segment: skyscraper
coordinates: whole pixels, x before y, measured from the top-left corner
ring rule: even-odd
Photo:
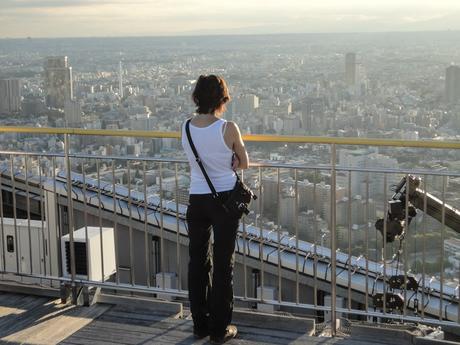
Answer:
[[[355,85],[356,81],[356,54],[354,53],[347,53],[345,56],[345,80],[347,85]]]
[[[454,104],[460,101],[460,66],[456,66],[452,65],[446,69],[446,83],[445,87],[446,99],[449,104]]]
[[[82,116],[81,104],[79,101],[73,100],[66,100],[65,103],[64,109],[65,121],[65,125],[68,127],[79,127],[81,126]]]
[[[237,98],[233,100],[232,109],[232,113],[235,114],[248,114],[252,113],[255,109],[259,107],[259,99],[256,95],[250,94],[245,94],[241,95]]]
[[[8,114],[20,111],[21,101],[21,83],[19,79],[0,79],[0,113]]]
[[[48,57],[44,66],[45,77],[46,103],[49,107],[64,109],[65,101],[73,99],[72,69],[68,64],[68,60],[67,56],[62,56],[58,57]]]

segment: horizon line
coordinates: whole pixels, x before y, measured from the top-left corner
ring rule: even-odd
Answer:
[[[177,34],[179,33],[146,35],[108,36],[39,36],[35,37],[31,36],[13,37],[0,37],[0,40],[23,40],[44,39],[48,39],[52,40],[57,39],[99,39],[104,38],[108,39],[133,38],[179,38],[202,37],[236,36],[246,37],[253,36],[272,36],[295,35],[339,35],[362,34],[394,34],[401,33],[399,34],[430,33],[460,33],[460,29],[444,29],[442,30],[406,30],[384,31],[356,31],[334,32],[335,31],[327,32],[293,32],[281,33],[277,32],[257,33],[218,33],[214,34],[196,33],[185,33]]]

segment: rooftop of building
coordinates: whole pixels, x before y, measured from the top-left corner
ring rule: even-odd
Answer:
[[[68,303],[63,303],[57,298],[7,292],[0,292],[0,343],[5,344],[90,345],[128,344],[133,345],[162,344],[209,344],[209,338],[197,339],[193,338],[193,324],[188,309],[178,304],[144,297],[130,297],[102,294],[106,298],[89,306],[78,306]],[[238,327],[238,336],[226,344],[235,345],[289,344],[293,345],[310,344],[326,345],[333,344],[348,345],[391,344],[396,339],[401,344],[408,344],[422,338],[426,341],[433,339],[412,325],[404,328],[396,325],[392,328],[387,327],[385,331],[369,328],[370,324],[359,323],[353,324],[344,323],[340,325],[338,335],[332,338],[324,325],[315,325],[314,320],[296,317],[285,313],[277,315],[259,313],[247,309],[235,308],[232,323]],[[437,344],[449,344],[448,341],[438,341]]]
[[[268,316],[257,315],[254,310],[240,309],[259,302],[314,309],[318,315],[331,310],[356,316],[354,325],[359,325],[358,318],[375,318],[387,322],[391,317],[395,322],[388,326],[393,332],[398,330],[398,320],[404,322],[403,326],[413,327],[412,321],[458,328],[458,281],[453,285],[447,284],[442,270],[439,276],[415,275],[418,285],[415,292],[395,288],[409,298],[402,309],[397,312],[383,308],[383,314],[372,310],[372,294],[386,290],[389,276],[409,275],[409,269],[398,262],[370,258],[368,252],[357,256],[336,247],[300,240],[277,227],[268,229],[249,223],[242,226],[237,243],[237,261],[246,268],[260,268],[259,263],[274,276],[278,275],[281,289],[281,271],[299,288],[299,276],[307,286],[307,279],[318,280],[323,293],[326,285],[335,286],[343,295],[360,301],[361,305],[335,306],[302,303],[297,294],[297,302],[280,297],[278,301],[248,296],[246,288],[240,296],[234,319],[240,328],[240,337],[229,344],[264,344],[337,343],[345,345],[375,343],[375,339],[366,340],[349,334],[349,321],[340,319],[337,338],[313,337],[312,330],[295,326],[299,320],[285,312],[274,311]],[[140,282],[119,285],[103,279],[97,284],[89,278],[62,277],[58,272],[53,278],[57,282],[77,283],[78,288],[99,287],[91,292],[100,297],[101,289],[118,288],[117,302],[96,298],[90,307],[82,307],[72,304],[60,304],[58,299],[32,297],[32,290],[28,295],[0,294],[0,340],[16,343],[52,344],[51,337],[62,337],[54,343],[73,344],[106,344],[110,343],[145,344],[193,343],[191,336],[191,321],[186,308],[185,291],[183,287],[175,290],[173,305],[181,310],[167,314],[160,305],[164,303],[150,298],[158,292],[153,286],[143,286]],[[70,152],[68,135],[93,135],[178,138],[178,133],[169,133],[134,131],[92,131],[73,129],[8,128],[2,127],[0,131],[19,133],[65,134],[65,154],[0,151],[6,158],[0,175],[1,189],[13,195],[40,200],[42,191],[61,200],[60,206],[71,206],[72,202],[84,207],[83,211],[100,217],[103,211],[112,217],[128,220],[133,230],[147,231],[142,225],[148,223],[150,234],[176,240],[185,245],[186,229],[179,214],[183,215],[186,205],[162,200],[161,194],[149,195],[120,184],[99,180],[99,172],[86,177],[73,169],[67,174],[71,161],[75,159],[146,161],[160,165],[165,163],[184,164],[181,160],[155,158],[85,155]],[[328,144],[335,156],[335,145],[378,145],[459,149],[459,142],[404,142],[400,141],[309,137],[248,136],[249,141],[280,141]],[[336,165],[332,157],[330,165],[306,167],[301,164],[288,164],[254,163],[253,168],[287,169],[324,169],[333,177],[336,171],[379,173],[409,173],[390,169],[344,168]],[[65,165],[60,170],[44,177],[40,169],[34,174],[24,168],[33,157],[51,157],[51,167],[55,168],[54,158],[59,158]],[[5,285],[12,273],[20,287],[27,286],[29,279],[47,279],[33,271],[31,253],[30,272],[18,267],[2,276],[0,287]],[[15,219],[13,227],[34,228],[33,220]],[[145,299],[133,309],[140,297],[120,295],[127,292],[132,294],[141,290]],[[245,312],[261,320],[257,326],[244,316]],[[286,323],[292,326],[275,327],[281,317],[287,317]],[[433,171],[433,176],[448,176],[446,172]],[[11,225],[11,221],[2,215],[3,225]],[[386,337],[372,336],[385,344]],[[30,207],[22,203],[23,211],[30,212]],[[320,325],[314,329],[315,333],[322,334]],[[340,187],[331,183],[329,187],[333,191]],[[100,227],[94,221],[86,226]],[[65,200],[71,188],[72,198]],[[152,304],[155,308],[146,308],[146,304]],[[36,223],[39,230],[44,225]],[[74,232],[82,226],[75,226]],[[422,302],[418,304],[419,295]]]

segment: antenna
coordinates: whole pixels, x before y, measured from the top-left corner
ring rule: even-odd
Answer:
[[[122,57],[121,59],[122,53],[120,52],[119,70],[119,92],[120,98],[123,98],[124,94],[123,96],[123,76],[122,61]]]

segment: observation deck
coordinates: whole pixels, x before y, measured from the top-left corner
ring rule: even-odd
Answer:
[[[460,142],[383,140],[347,138],[248,135],[243,138],[248,143],[274,143],[319,148],[328,155],[326,164],[312,164],[260,161],[253,162],[243,177],[260,198],[251,205],[251,212],[243,221],[238,232],[235,262],[235,315],[242,336],[232,344],[300,343],[324,342],[317,334],[333,336],[325,342],[346,344],[358,341],[353,335],[353,328],[364,342],[365,327],[379,327],[396,333],[420,323],[432,328],[425,333],[433,339],[436,327],[441,327],[445,339],[456,339],[460,327],[459,268],[449,261],[460,229],[450,229],[445,216],[458,213],[450,204],[449,180],[460,177],[459,172],[340,165],[338,157],[345,150],[359,147],[392,150],[422,150],[455,151],[460,149]],[[0,294],[0,309],[6,316],[0,323],[11,328],[0,333],[1,341],[44,343],[45,334],[55,342],[72,343],[191,343],[191,321],[187,319],[187,259],[188,240],[186,223],[188,164],[184,159],[123,154],[89,154],[81,152],[85,142],[97,137],[106,142],[145,142],[179,139],[179,132],[116,131],[75,129],[0,127],[3,141],[30,138],[63,140],[61,152],[0,150],[0,213],[1,224],[0,287],[5,291],[59,296],[67,304],[59,305],[55,300]],[[411,223],[406,211],[404,232],[392,242],[387,240],[388,225],[380,233],[373,224],[382,217],[387,225],[393,184],[410,175],[421,176],[422,203]],[[431,217],[428,200],[433,193],[440,202],[439,217]],[[66,312],[80,314],[87,322],[75,322],[66,329]],[[266,326],[290,323],[294,327],[288,331]],[[254,326],[245,313],[252,313],[263,321]],[[51,330],[57,327],[65,328],[60,337],[53,337]],[[30,322],[15,323],[20,314],[27,315]],[[403,207],[407,211],[411,205],[411,198],[405,198]],[[41,324],[45,332],[34,334]],[[24,308],[11,304],[16,299]],[[173,308],[174,314],[163,310],[167,307]],[[138,309],[129,308],[129,302],[137,305]]]

